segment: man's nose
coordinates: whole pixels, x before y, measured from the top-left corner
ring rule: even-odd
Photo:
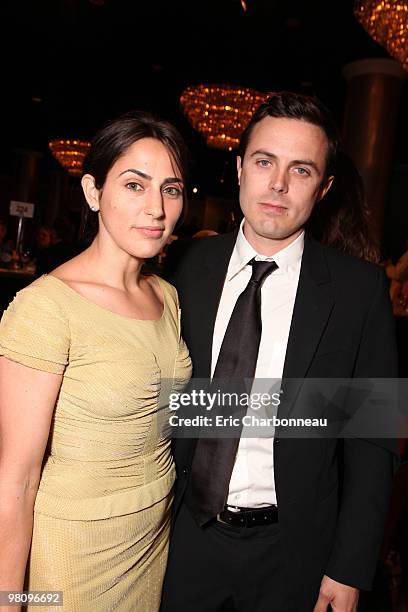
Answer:
[[[277,193],[286,193],[288,189],[288,183],[286,173],[282,171],[277,171],[279,172],[274,173],[270,181],[270,189]]]

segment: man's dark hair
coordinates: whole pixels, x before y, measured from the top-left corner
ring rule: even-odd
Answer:
[[[238,150],[238,154],[243,160],[250,138],[252,132],[256,124],[267,117],[295,119],[305,121],[321,128],[325,134],[328,142],[328,149],[325,172],[325,178],[331,175],[339,146],[339,137],[337,127],[331,114],[325,106],[317,99],[292,92],[283,91],[271,94],[269,98],[257,108],[241,137]]]
[[[243,159],[255,125],[267,117],[293,119],[308,122],[322,129],[327,139],[328,147],[325,171],[323,181],[334,175],[334,183],[324,198],[315,205],[313,212],[307,224],[307,228],[321,243],[333,246],[352,255],[371,261],[378,261],[380,253],[370,237],[369,226],[369,212],[366,206],[362,179],[352,161],[343,149],[336,123],[331,113],[321,101],[316,98],[288,91],[271,93],[266,101],[257,108],[241,137],[237,154]]]

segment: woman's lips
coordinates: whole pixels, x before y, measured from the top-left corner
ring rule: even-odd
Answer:
[[[135,229],[142,234],[147,237],[154,238],[160,238],[162,237],[164,232],[164,228],[150,227],[137,227],[133,228]]]

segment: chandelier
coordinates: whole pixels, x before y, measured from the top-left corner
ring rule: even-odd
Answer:
[[[230,151],[238,146],[240,137],[256,108],[267,99],[267,95],[245,87],[228,85],[201,84],[187,87],[181,95],[180,102],[184,113],[190,122],[204,137],[208,146],[220,149],[225,149]]]
[[[404,69],[408,71],[408,0],[355,0],[354,13],[357,19],[375,41],[381,45],[387,50],[389,54],[402,63]]]
[[[72,176],[80,176],[82,173],[82,166],[84,158],[90,147],[90,142],[78,140],[62,139],[57,139],[49,142],[49,147],[53,155],[68,173]]]

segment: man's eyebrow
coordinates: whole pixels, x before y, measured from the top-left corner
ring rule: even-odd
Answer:
[[[147,180],[151,181],[153,177],[137,169],[131,168],[130,168],[121,172],[118,176],[118,178],[124,174],[128,172],[131,172]],[[162,184],[172,183],[176,182],[182,184],[184,184],[184,182],[181,178],[177,177],[167,177],[163,180]]]
[[[257,155],[261,155],[272,158],[276,159],[277,156],[274,154],[265,150],[262,149],[254,151],[251,155],[251,157],[253,157]]]
[[[318,166],[313,160],[309,159],[303,159],[305,160],[298,159],[300,160],[292,160],[290,165],[306,165],[311,167],[315,170],[317,174],[321,174],[321,171]],[[257,150],[251,154],[251,158],[255,156],[260,155],[273,159],[277,159],[276,155],[268,151],[264,150]]]

